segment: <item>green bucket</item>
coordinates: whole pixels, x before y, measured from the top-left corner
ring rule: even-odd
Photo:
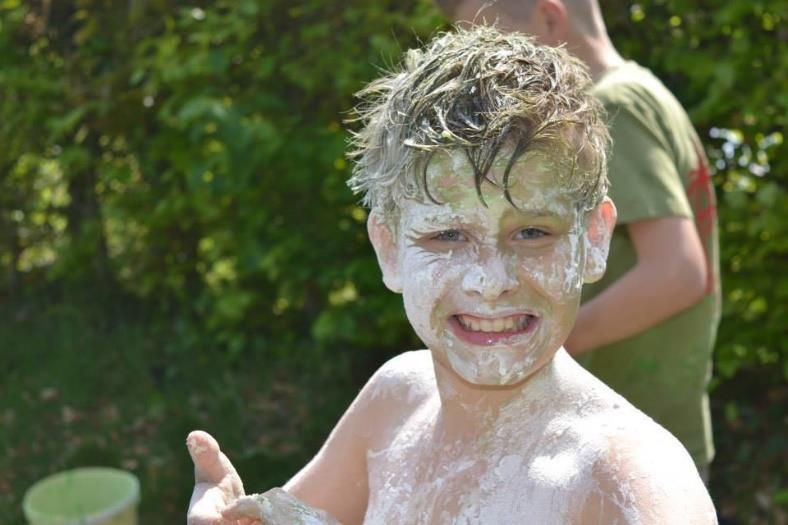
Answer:
[[[41,480],[32,486],[24,496],[23,509],[26,518],[31,525],[137,525],[137,505],[139,501],[139,483],[136,477],[126,471],[101,467],[87,467],[58,473]]]

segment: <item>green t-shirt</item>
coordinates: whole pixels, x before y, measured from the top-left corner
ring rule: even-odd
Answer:
[[[618,209],[618,223],[613,235],[606,273],[602,281],[584,287],[583,302],[593,298],[633,267],[637,258],[626,224],[657,217],[678,216],[693,218],[704,245],[708,268],[707,293],[701,301],[644,332],[585,354],[578,359],[587,369],[676,436],[685,446],[698,466],[708,465],[714,455],[708,399],[706,389],[711,372],[711,355],[719,320],[720,301],[716,209],[714,192],[700,141],[681,105],[662,83],[647,70],[630,61],[606,74],[594,87],[594,93],[606,107],[614,143],[609,166],[610,196]]]

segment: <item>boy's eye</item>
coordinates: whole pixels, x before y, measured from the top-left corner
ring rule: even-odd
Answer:
[[[533,227],[527,227],[529,228],[524,228],[518,231],[515,236],[517,240],[534,240],[542,238],[549,235],[549,233],[541,229]]]
[[[465,236],[460,230],[453,229],[442,231],[436,234],[431,238],[434,240],[448,242],[459,242],[467,240]]]

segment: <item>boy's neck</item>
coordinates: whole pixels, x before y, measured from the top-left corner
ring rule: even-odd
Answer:
[[[463,380],[454,372],[443,365],[435,362],[435,374],[440,405],[439,417],[446,434],[457,436],[471,436],[485,431],[495,420],[501,410],[515,404],[526,412],[544,400],[549,391],[551,398],[559,398],[561,389],[557,383],[560,379],[560,371],[565,360],[571,359],[562,347],[545,365],[519,384],[509,387],[493,387],[474,385]]]

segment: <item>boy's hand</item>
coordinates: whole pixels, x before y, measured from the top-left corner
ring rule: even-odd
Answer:
[[[244,496],[244,488],[241,480],[228,458],[220,450],[218,444],[214,438],[205,432],[201,431],[194,431],[189,434],[186,444],[195,467],[195,485],[188,510],[187,519],[187,525],[248,525],[256,522],[252,520],[229,519],[224,517],[221,511],[240,497]]]
[[[306,505],[280,488],[274,488],[264,493],[240,497],[222,511],[222,516],[233,524],[235,519],[240,523],[261,523],[265,525],[340,525],[338,521],[325,511]]]

